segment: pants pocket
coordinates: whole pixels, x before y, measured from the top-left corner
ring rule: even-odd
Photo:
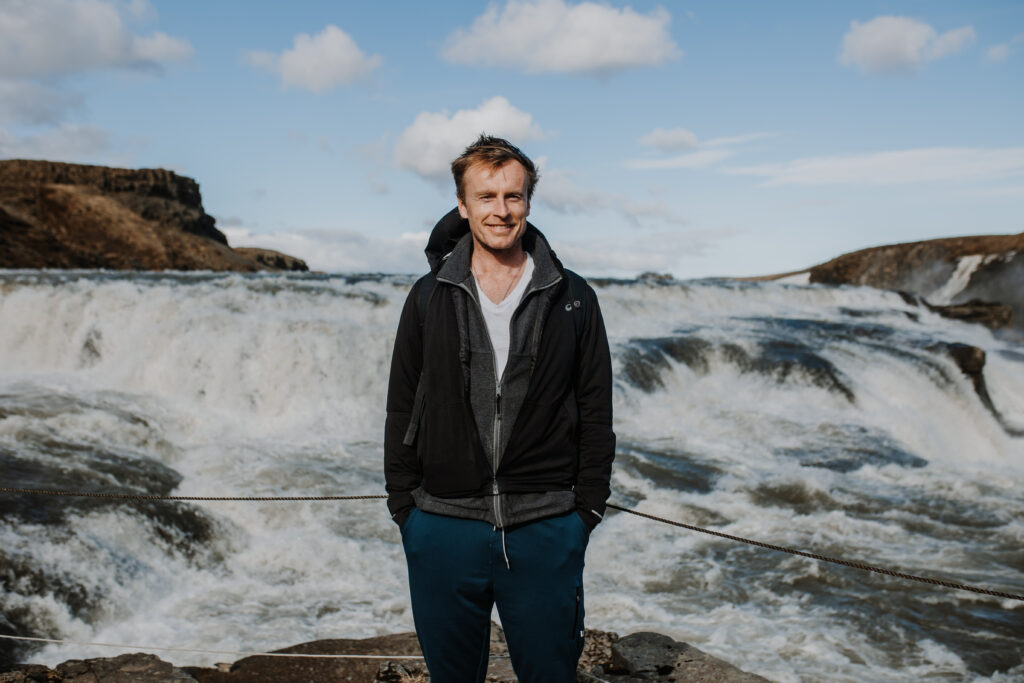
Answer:
[[[584,645],[585,630],[584,621],[585,615],[583,585],[578,585],[575,589],[575,615],[573,627],[572,638],[576,642],[577,658],[582,653]]]
[[[419,512],[418,508],[413,507],[405,520],[402,524],[400,528],[400,533],[403,540],[404,541],[410,528],[412,524],[413,519]]]

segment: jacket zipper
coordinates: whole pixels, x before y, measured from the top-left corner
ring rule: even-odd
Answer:
[[[497,528],[503,528],[503,523],[501,517],[499,499],[500,490],[497,480],[497,472],[499,456],[498,452],[500,440],[500,434],[501,378],[497,377],[496,361],[494,365],[495,389],[495,403],[494,418],[492,422],[492,483],[493,505]],[[486,323],[480,303],[474,291],[462,283],[454,283],[465,291],[477,307],[477,312],[486,332]],[[491,351],[493,362],[495,353],[488,331],[486,338]]]
[[[497,472],[499,461],[499,453],[501,426],[501,398],[502,378],[497,376],[497,366],[495,361],[494,370],[496,392],[492,436],[492,490],[497,528],[503,528],[500,509],[500,491],[497,479]],[[487,329],[481,305],[475,292],[463,283],[446,280],[463,289],[477,306],[477,311],[486,331]],[[548,289],[562,280],[560,275],[556,280],[544,286],[533,289],[527,289],[512,315],[513,319],[528,297],[538,292]],[[490,347],[492,359],[496,361],[493,344],[488,330],[487,342]]]
[[[504,526],[501,518],[500,509],[500,505],[499,486],[497,480],[498,452],[501,430],[501,387],[500,380],[496,380],[495,410],[493,428],[493,454],[492,458],[493,466],[493,470],[492,491],[494,495],[494,507],[497,525],[500,529]]]

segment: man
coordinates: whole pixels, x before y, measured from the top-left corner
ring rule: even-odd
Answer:
[[[385,436],[385,470],[389,509],[402,531],[416,629],[433,683],[483,682],[487,667],[491,609],[496,604],[519,681],[572,682],[583,645],[583,564],[589,533],[600,520],[607,500],[615,440],[612,430],[612,374],[607,338],[594,291],[578,276],[564,269],[539,231],[526,221],[538,175],[533,162],[511,143],[483,135],[451,164],[459,207],[437,222],[426,249],[431,271],[411,289],[400,317],[389,382]]]

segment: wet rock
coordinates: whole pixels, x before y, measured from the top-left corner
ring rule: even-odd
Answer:
[[[283,658],[260,656],[251,656],[237,661],[224,672],[223,667],[215,668],[187,667],[183,669],[201,683],[306,683],[310,681],[353,681],[369,683],[375,679],[383,663],[378,659]],[[410,632],[362,639],[331,639],[309,642],[275,651],[279,653],[300,654],[409,655],[417,656],[421,654],[415,634]],[[393,664],[409,666],[419,661],[396,658]]]
[[[703,683],[756,683],[769,681],[763,677],[743,671],[690,645],[657,633],[641,632],[624,637],[613,645],[611,660],[599,676],[610,683],[633,681],[699,681]]]
[[[235,252],[251,259],[273,270],[305,272],[309,270],[307,264],[302,260],[292,256],[268,249],[249,247],[236,247]]]
[[[996,419],[1007,433],[1016,437],[1024,436],[1024,429],[1010,423],[995,405],[988,390],[984,372],[986,360],[986,353],[983,349],[962,343],[944,343],[929,347],[929,350],[949,355],[966,377],[970,379],[977,395],[982,403]]]
[[[674,280],[674,276],[670,273],[659,273],[652,271],[646,271],[636,277],[638,281],[650,284],[671,284]]]
[[[426,683],[430,680],[429,675],[424,664],[420,663],[405,663],[388,662],[381,664],[377,675],[374,681],[385,683]]]
[[[111,658],[99,658],[84,660],[70,660],[59,665],[53,670],[37,665],[24,665],[13,671],[0,674],[0,683],[47,683],[51,682],[72,683],[195,683],[195,679],[173,665],[153,655],[141,653],[133,653]]]
[[[983,301],[976,299],[959,304],[941,305],[932,305],[924,302],[929,309],[947,318],[982,324],[991,329],[999,329],[1007,327],[1011,324],[1013,317],[1013,310],[1011,306],[995,302]]]
[[[62,681],[62,677],[54,671],[44,666],[38,665],[22,665],[4,673],[0,673],[0,683],[49,683]]]

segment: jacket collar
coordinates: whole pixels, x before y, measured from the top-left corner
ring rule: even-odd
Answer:
[[[466,283],[471,277],[471,264],[473,241],[467,220],[461,217],[456,207],[435,224],[425,251],[428,261],[438,280],[456,284]],[[523,247],[534,259],[534,273],[527,291],[544,288],[553,284],[562,278],[564,269],[545,237],[535,226],[528,222],[523,237]]]

